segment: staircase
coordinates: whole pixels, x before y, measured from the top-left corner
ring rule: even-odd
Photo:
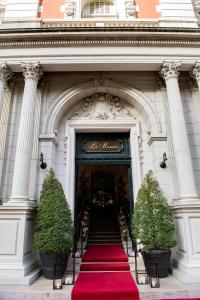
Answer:
[[[105,207],[102,206],[98,207],[93,207],[91,210],[90,228],[89,230],[87,243],[88,245],[101,244],[120,244],[121,242],[120,228],[119,227],[116,211],[115,211],[114,207]]]

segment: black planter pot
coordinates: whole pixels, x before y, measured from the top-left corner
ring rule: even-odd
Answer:
[[[156,272],[157,271],[159,277],[161,278],[168,277],[168,272],[170,264],[170,261],[171,251],[166,251],[160,252],[162,251],[153,251],[147,252],[149,251],[142,251],[142,254],[145,266],[148,274],[156,276]],[[156,270],[156,266],[157,266],[157,270]]]
[[[61,277],[64,273],[66,268],[69,255],[70,251],[65,252],[67,253],[55,254],[40,254],[41,260],[42,265],[43,275],[46,279],[53,279],[55,268],[55,264],[56,266],[56,276]]]

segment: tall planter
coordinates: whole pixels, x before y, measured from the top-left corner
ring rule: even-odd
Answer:
[[[73,240],[73,228],[71,214],[63,189],[60,183],[57,179],[53,170],[51,169],[48,174],[44,181],[39,202],[38,201],[37,209],[35,229],[33,241],[33,248],[40,253],[44,277],[51,279],[53,278],[53,274],[56,264],[56,273],[60,272],[61,276],[64,272],[66,267],[67,261],[69,254],[69,250],[72,244]]]
[[[40,254],[41,261],[43,273],[43,276],[47,279],[53,279],[54,273],[56,270],[56,274],[58,277],[62,277],[64,273],[66,268],[69,255],[70,251],[68,250],[69,251],[65,253],[51,254]],[[56,265],[56,269],[55,271],[55,267]]]
[[[166,199],[161,191],[158,183],[153,176],[153,172],[150,170],[146,175],[137,196],[137,199],[134,212],[132,221],[133,227],[133,235],[141,244],[143,248],[143,257],[146,268],[149,273],[155,271],[155,265],[159,266],[158,267],[160,277],[164,277],[168,276],[168,272],[170,260],[170,251],[171,247],[175,246],[176,242],[174,238],[175,232],[175,226],[172,213]]]
[[[146,269],[148,274],[155,276],[157,275],[161,278],[167,277],[168,275],[169,268],[170,264],[170,261],[171,251],[142,251],[142,255],[144,263]]]

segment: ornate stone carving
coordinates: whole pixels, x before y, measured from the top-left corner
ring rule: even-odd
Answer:
[[[136,12],[136,5],[132,2],[134,1],[127,1],[125,2],[125,6],[126,14],[129,16],[135,16]]]
[[[104,87],[108,87],[109,83],[109,79],[107,78],[98,78],[100,79],[95,79],[94,81],[94,85],[96,88],[106,86]]]
[[[190,74],[192,78],[193,78],[197,81],[199,81],[200,79],[200,62],[196,62],[194,67]]]
[[[164,62],[161,68],[160,72],[160,76],[165,80],[166,80],[172,77],[178,77],[180,73],[181,63],[179,62]]]
[[[75,15],[75,11],[76,7],[75,8],[76,3],[72,1],[68,2],[65,4],[65,14],[67,17],[71,17]]]
[[[42,78],[43,74],[43,72],[39,64],[40,63],[22,63],[21,65],[23,73],[25,79],[32,78],[38,81]]]
[[[192,1],[193,3],[194,10],[197,20],[198,18],[198,24],[200,20],[200,14],[199,16],[200,12],[200,1],[198,0],[194,0]]]
[[[12,78],[13,74],[10,69],[7,65],[6,63],[1,63],[0,66],[0,80],[4,81],[6,83]]]
[[[64,163],[66,166],[67,153],[67,149],[68,151],[67,147],[68,141],[68,137],[65,137],[64,140]]]
[[[71,111],[70,111],[68,119],[81,119],[79,118],[96,119],[103,120],[121,118],[129,118],[136,119],[134,115],[133,108],[133,107],[124,101],[122,101],[119,97],[108,94],[102,93],[98,93],[94,95],[89,97],[84,98],[81,102],[77,104],[77,106]]]
[[[140,160],[141,165],[142,164],[144,163],[143,159],[144,161],[143,150],[143,144],[142,146],[143,142],[143,141],[140,136],[138,138],[139,150]]]

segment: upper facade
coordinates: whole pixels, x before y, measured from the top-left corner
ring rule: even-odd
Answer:
[[[124,27],[134,26],[149,27],[172,27],[193,28],[198,27],[198,15],[200,7],[200,1],[188,0],[104,0],[31,0],[6,0],[7,4],[5,10],[3,25],[4,28],[29,27],[45,27],[66,26],[64,25],[75,27],[81,26],[82,27],[117,27],[115,26]]]

